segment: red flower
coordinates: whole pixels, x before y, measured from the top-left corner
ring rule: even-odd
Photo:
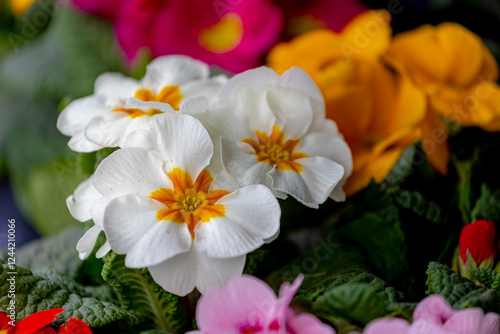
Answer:
[[[56,331],[52,328],[47,326],[51,324],[54,319],[59,319],[56,315],[65,311],[61,308],[55,308],[34,313],[28,316],[19,322],[17,323],[12,320],[6,312],[0,312],[0,334],[56,334]],[[57,334],[92,334],[91,328],[80,319],[76,318],[70,318],[65,324],[61,326],[57,332]]]
[[[92,332],[89,326],[84,322],[80,319],[76,318],[70,318],[68,322],[64,325],[60,327],[57,333],[58,334],[92,334]]]
[[[485,220],[480,220],[473,223],[466,225],[462,230],[459,242],[460,256],[464,264],[467,262],[467,253],[468,251],[478,268],[483,262],[491,259],[491,265],[493,265],[493,261],[498,255],[498,243],[496,227],[494,222],[489,222]]]
[[[8,314],[4,312],[0,312],[0,333],[3,334],[50,334],[51,331],[48,332],[42,329],[50,324],[54,319],[58,319],[57,314],[64,312],[64,309],[60,308],[55,308],[34,313],[28,316],[19,322],[12,326],[12,321]]]

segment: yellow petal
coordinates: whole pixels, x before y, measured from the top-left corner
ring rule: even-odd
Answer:
[[[441,119],[439,115],[431,111],[427,112],[425,117],[421,124],[422,136],[422,145],[428,161],[435,170],[444,175],[446,175],[448,171],[448,164],[450,157],[450,153],[448,145],[448,129],[446,123]]]
[[[484,57],[484,47],[480,38],[464,27],[456,23],[447,22],[441,24],[436,27],[436,37],[439,43],[442,47],[441,53],[447,57],[450,64],[449,69],[449,79],[455,84],[461,86],[466,86],[470,85],[477,80],[477,77],[482,68]]]
[[[372,57],[377,58],[386,52],[389,48],[391,40],[392,32],[390,25],[391,16],[388,11],[382,10],[369,10],[358,15],[345,26],[341,33],[341,36],[344,43],[344,53],[350,57]]]

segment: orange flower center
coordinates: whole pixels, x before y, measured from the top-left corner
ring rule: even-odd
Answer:
[[[243,139],[242,142],[246,143],[252,146],[255,151],[255,155],[260,163],[267,163],[276,168],[282,170],[290,170],[299,173],[302,171],[302,167],[300,163],[295,162],[295,160],[308,157],[305,153],[299,152],[293,152],[294,148],[299,144],[300,140],[288,140],[284,143],[284,135],[278,126],[275,125],[270,136],[269,136],[263,132],[256,130],[255,132],[259,140],[258,144],[254,139],[248,138]]]
[[[226,212],[224,205],[214,204],[221,198],[230,193],[229,191],[219,189],[215,190],[209,190],[213,180],[210,174],[207,170],[203,170],[193,184],[191,176],[186,172],[179,168],[174,168],[168,175],[175,189],[161,188],[152,192],[149,197],[167,206],[166,208],[158,210],[156,216],[159,221],[168,220],[179,224],[186,223],[193,239],[195,235],[194,230],[199,222],[205,223],[210,221],[213,218],[224,217]]]
[[[134,97],[142,101],[147,102],[160,102],[170,104],[173,109],[178,110],[183,97],[180,93],[180,88],[177,86],[165,86],[156,97],[149,89],[143,88],[139,89],[135,94]],[[134,118],[145,116],[153,116],[162,113],[162,111],[152,108],[146,111],[140,109],[134,108],[116,108],[111,111],[116,112],[123,112],[127,113],[129,117]]]
[[[240,17],[234,13],[225,14],[220,21],[209,27],[200,31],[199,40],[200,45],[207,50],[216,53],[224,53],[232,50],[240,44],[243,34],[243,25]]]

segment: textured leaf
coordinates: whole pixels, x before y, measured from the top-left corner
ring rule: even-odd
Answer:
[[[415,170],[415,166],[414,162],[418,155],[419,154],[423,154],[420,143],[414,143],[407,148],[403,152],[397,161],[393,166],[391,170],[384,181],[385,184],[391,188],[398,187],[402,183],[409,177],[410,177]]]
[[[63,274],[73,277],[77,274],[83,263],[79,258],[76,249],[76,244],[83,234],[83,227],[69,228],[57,235],[36,240],[24,246],[16,251],[16,264],[30,270],[36,270],[46,268],[51,268]],[[6,259],[7,255],[5,252],[3,258]]]
[[[64,320],[73,317],[78,317],[92,327],[99,327],[117,322],[124,327],[138,324],[138,319],[135,313],[128,311],[114,303],[114,299],[110,288],[105,286],[95,287],[83,287],[67,276],[50,270],[46,271],[41,271],[36,275],[29,270],[21,267],[11,268],[1,260],[2,271],[0,275],[0,305],[4,310],[9,302],[8,293],[10,286],[9,278],[15,277],[17,321],[18,321],[35,312],[52,308],[62,308],[66,311],[60,316]],[[15,276],[9,272],[16,272]]]
[[[187,320],[186,315],[180,303],[179,297],[167,292],[155,283],[148,271],[145,269],[138,270],[125,267],[124,260],[124,256],[120,256],[111,251],[104,259],[105,262],[102,273],[104,280],[109,283],[116,293],[120,302],[124,308],[141,314],[141,319],[149,328],[176,333],[184,333],[187,326]]]
[[[410,210],[420,216],[432,222],[440,224],[446,224],[448,216],[447,212],[442,209],[439,205],[433,202],[426,199],[422,193],[414,191],[408,191],[402,190],[395,193],[395,200],[404,208]]]
[[[344,239],[354,242],[363,250],[365,255],[375,267],[387,280],[392,281],[402,276],[409,268],[406,256],[407,251],[404,234],[401,229],[399,221],[394,222],[383,218],[374,214],[366,214],[365,216],[350,223],[346,226],[338,230],[338,234]]]
[[[492,289],[492,287],[496,280],[500,280],[500,274],[491,269],[479,268],[471,268],[470,271],[471,276],[484,286],[489,289]]]
[[[481,197],[477,201],[473,209],[472,214],[472,221],[476,221],[482,219],[490,221],[500,221],[500,189],[498,189],[493,192],[483,183],[481,190]]]
[[[435,262],[431,262],[427,271],[428,277],[427,283],[428,289],[427,294],[437,294],[442,295],[453,308],[458,309],[473,307],[480,307],[486,312],[500,312],[500,296],[493,291],[477,285],[471,281],[461,276],[445,266]]]

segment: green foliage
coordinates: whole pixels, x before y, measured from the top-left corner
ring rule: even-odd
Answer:
[[[472,211],[472,222],[483,219],[490,221],[500,221],[500,189],[498,189],[493,192],[483,183],[481,190],[481,196],[477,201]]]
[[[179,297],[167,292],[155,283],[148,271],[145,269],[138,270],[125,267],[124,256],[120,256],[111,251],[104,259],[104,264],[102,275],[105,281],[113,288],[117,295],[121,306],[127,310],[138,312],[141,320],[148,328],[177,333],[184,333],[187,326],[187,320],[186,315],[180,303]]]
[[[496,272],[496,271],[492,269],[478,268],[471,268],[470,271],[472,277],[487,288],[492,290],[496,292],[496,293],[500,295],[500,274]]]
[[[428,289],[427,294],[437,294],[442,295],[453,308],[458,309],[473,307],[480,307],[486,312],[500,312],[500,296],[493,291],[475,284],[471,281],[461,276],[445,266],[435,262],[431,262],[427,271],[428,277],[427,283]]]
[[[104,286],[92,287],[85,287],[77,283],[68,276],[52,271],[40,271],[37,275],[27,269],[15,266],[11,267],[1,260],[2,271],[0,275],[0,306],[5,310],[10,300],[9,295],[10,283],[9,279],[15,276],[16,308],[18,321],[35,312],[52,308],[62,308],[66,311],[60,316],[64,321],[72,317],[78,317],[94,328],[116,323],[121,326],[132,326],[138,324],[138,319],[136,315],[119,306],[115,302],[112,292],[109,287]],[[11,272],[17,272],[14,276]]]
[[[423,194],[419,192],[413,191],[399,190],[395,195],[395,199],[399,205],[408,210],[410,210],[419,216],[426,219],[431,222],[439,224],[443,224],[447,222],[448,217],[448,213],[444,210],[437,204],[431,201],[427,200]]]
[[[16,251],[16,265],[35,271],[44,268],[51,268],[61,273],[71,277],[76,276],[83,263],[78,257],[78,253],[75,248],[78,241],[84,233],[82,227],[73,227],[65,230],[58,234],[58,235],[36,240],[17,250]],[[4,254],[5,261],[7,254]]]

